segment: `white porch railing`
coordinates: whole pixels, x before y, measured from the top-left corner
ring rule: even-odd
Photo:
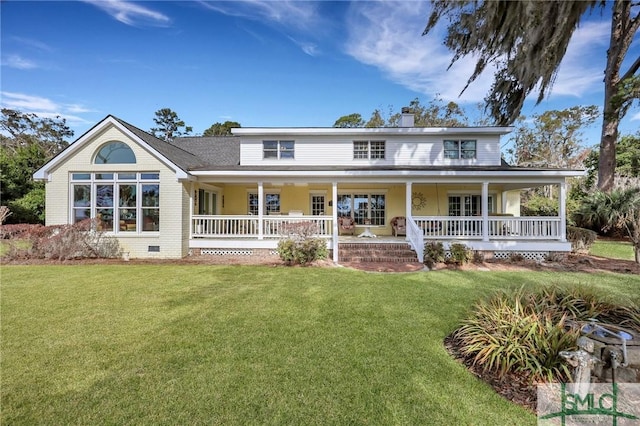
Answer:
[[[424,259],[424,240],[423,231],[409,215],[406,222],[407,226],[407,238],[413,249],[416,253],[419,262],[423,263]]]
[[[560,217],[525,217],[492,216],[488,217],[488,239],[496,240],[519,239],[517,240],[538,239],[562,240],[560,221]],[[440,216],[421,216],[413,218],[416,224],[423,232],[425,239],[483,239],[483,222],[482,217]]]
[[[332,216],[305,216],[271,215],[262,217],[262,235],[260,231],[260,220],[258,216],[248,215],[193,215],[192,220],[192,238],[278,238],[287,236],[292,229],[292,225],[299,224],[310,224],[315,226],[317,237],[331,237],[332,229]]]

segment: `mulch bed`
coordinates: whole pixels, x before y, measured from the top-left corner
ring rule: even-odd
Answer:
[[[474,364],[473,359],[463,354],[461,350],[461,343],[452,334],[446,337],[444,341],[444,345],[449,354],[464,365],[474,375],[487,383],[499,394],[505,398],[535,413],[537,401],[537,391],[536,384],[529,379],[528,375],[509,372],[502,376],[496,372],[486,371]]]

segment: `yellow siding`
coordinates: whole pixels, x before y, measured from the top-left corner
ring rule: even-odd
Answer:
[[[175,173],[114,126],[109,126],[62,162],[50,173],[50,181],[46,183],[46,225],[66,224],[70,222],[69,212],[70,200],[70,172],[121,172],[160,171],[160,235],[117,235],[123,252],[129,252],[131,258],[141,257],[154,258],[177,258],[185,256],[188,251],[188,202],[188,190],[182,183],[177,181]],[[93,157],[97,149],[103,144],[110,141],[120,141],[128,144],[136,156],[136,164],[93,164]],[[148,252],[148,246],[160,246],[160,253]],[[181,204],[175,201],[182,200]]]

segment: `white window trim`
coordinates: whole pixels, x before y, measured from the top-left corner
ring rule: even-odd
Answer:
[[[372,139],[374,140],[353,140],[352,147],[352,159],[356,161],[361,160],[361,161],[382,160],[386,160],[386,156],[387,148],[386,140],[378,140]],[[367,143],[366,152],[366,158],[356,158],[355,153],[355,143]],[[372,159],[372,143],[380,143],[384,144],[384,149],[382,158],[377,157]]]
[[[263,139],[262,142],[262,160],[278,160],[280,161],[295,160],[295,148],[296,142],[292,139]],[[275,151],[276,153],[276,157],[266,157],[265,154],[265,142],[276,142],[276,147]],[[294,145],[292,150],[285,150],[282,146],[282,142],[290,142]],[[282,157],[282,152],[292,152],[293,155],[290,157]],[[267,152],[274,152],[272,149]]]
[[[476,160],[478,157],[478,139],[443,139],[442,144],[443,152],[442,150],[443,159],[451,161],[456,160]],[[462,142],[468,142],[470,141],[475,142],[475,155],[470,158],[462,158]],[[445,149],[445,142],[457,142],[457,158],[451,158],[446,156],[446,151],[453,151]]]
[[[112,184],[114,188],[113,191],[113,206],[110,207],[113,211],[113,226],[111,230],[104,232],[110,235],[124,236],[143,235],[141,236],[158,235],[161,231],[143,231],[142,216],[142,211],[145,207],[142,204],[142,185],[149,184],[156,184],[160,186],[160,171],[115,171],[110,170],[94,172],[80,171],[69,172],[68,223],[73,224],[75,219],[74,210],[74,185],[90,185],[90,190],[91,204],[89,207],[91,219],[95,219],[97,215],[96,196],[96,185],[103,184]],[[120,231],[119,226],[120,208],[118,205],[120,184],[134,184],[136,187],[136,231]],[[117,174],[136,174],[136,179],[119,179]],[[95,174],[113,174],[113,179],[96,179]],[[91,178],[74,180],[73,174],[89,174]],[[157,179],[142,178],[142,174],[159,174]],[[153,209],[161,210],[161,205]]]

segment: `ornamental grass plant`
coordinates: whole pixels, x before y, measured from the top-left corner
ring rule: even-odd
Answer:
[[[470,316],[454,334],[454,338],[458,341],[462,354],[472,360],[474,364],[482,369],[504,375],[509,372],[528,376],[531,381],[567,381],[570,377],[570,371],[566,363],[559,355],[562,350],[574,350],[579,331],[571,325],[576,322],[594,319],[606,323],[613,323],[640,332],[640,308],[631,302],[621,304],[600,291],[580,286],[541,286],[534,289],[521,288],[516,290],[500,291],[488,298],[480,301],[475,305]]]

